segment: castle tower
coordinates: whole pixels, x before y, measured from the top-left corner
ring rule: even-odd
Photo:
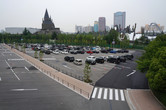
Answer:
[[[51,18],[49,17],[47,9],[46,9],[44,17],[42,24],[42,30],[54,30],[55,28],[54,23],[53,23]]]

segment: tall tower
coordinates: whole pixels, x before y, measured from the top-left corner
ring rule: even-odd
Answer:
[[[126,20],[126,12],[117,12],[115,13],[114,14],[114,26],[118,26],[119,29],[123,30],[125,28]]]
[[[55,29],[54,23],[52,21],[51,17],[49,17],[47,9],[46,9],[44,17],[42,24],[42,30],[51,30]]]
[[[106,22],[105,17],[99,17],[99,19],[98,24],[99,22],[98,28],[99,32],[105,32],[106,30]]]
[[[98,21],[94,21],[94,32],[98,32]]]

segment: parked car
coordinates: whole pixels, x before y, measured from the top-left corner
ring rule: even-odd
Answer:
[[[76,59],[75,58],[70,56],[65,56],[64,59],[65,61],[72,62]]]
[[[66,51],[60,51],[61,54],[68,54],[68,52]]]
[[[95,60],[97,59],[93,56],[89,56],[85,59],[90,60],[96,61]]]
[[[107,58],[104,56],[100,56],[105,60],[103,61],[107,61]]]
[[[99,57],[97,58],[96,59],[96,63],[104,63],[104,61],[105,61],[103,57]]]
[[[70,53],[73,54],[77,54],[77,51],[75,50],[70,50]]]
[[[53,51],[53,53],[57,55],[57,54],[61,53],[57,50]]]
[[[92,54],[94,53],[90,50],[85,53]]]
[[[96,64],[96,61],[92,60],[89,60],[87,58],[85,62],[89,64],[94,65]]]
[[[123,56],[119,56],[120,60],[120,62],[126,62],[126,58]]]
[[[77,65],[82,65],[82,59],[76,59],[76,61],[75,59],[73,63]]]
[[[45,54],[51,54],[50,50],[45,50]]]
[[[107,62],[119,64],[120,62],[120,58],[116,56],[110,55],[109,57],[108,55]]]
[[[99,51],[97,50],[92,50],[93,53],[99,53]]]
[[[109,52],[105,49],[103,49],[102,48],[101,53],[107,53]]]
[[[77,53],[82,54],[86,53],[83,51],[85,50],[77,50]]]
[[[116,53],[118,51],[114,50],[111,50],[110,53]]]
[[[129,60],[131,60],[135,57],[131,54],[127,54],[123,56],[125,57],[125,58]]]

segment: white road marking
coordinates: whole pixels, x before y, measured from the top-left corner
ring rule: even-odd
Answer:
[[[3,52],[2,54],[1,52],[2,56],[4,56]]]
[[[92,98],[95,98],[97,90],[97,88],[95,88],[92,95]]]
[[[100,99],[102,94],[102,88],[100,88],[99,91],[98,95],[98,99]]]
[[[136,70],[133,70],[133,72],[125,76],[127,76],[128,77],[136,72]]]
[[[23,59],[8,59],[8,61],[21,61],[25,59]]]
[[[66,65],[62,65],[65,67],[69,69],[72,69]]]
[[[11,70],[18,80],[20,80],[20,79],[13,70],[12,68]]]
[[[0,76],[0,81],[2,81],[1,77]]]
[[[115,89],[115,100],[119,100],[118,91],[119,90]]]
[[[6,63],[10,69],[16,77],[19,81],[20,79],[13,70],[6,60],[5,61]]]
[[[29,71],[29,69],[25,66],[24,66],[27,71]]]
[[[5,59],[5,61],[9,68],[10,67],[11,68],[7,61]]]
[[[107,90],[109,89],[104,89],[104,97],[102,98],[107,99]]]
[[[124,101],[125,101],[123,90],[120,90],[121,100]]]
[[[56,60],[56,58],[43,58],[43,60]]]
[[[11,89],[11,91],[35,91],[39,89],[37,89]]]
[[[109,89],[110,93],[109,94],[109,99],[112,100],[113,100],[113,90],[111,89]]]

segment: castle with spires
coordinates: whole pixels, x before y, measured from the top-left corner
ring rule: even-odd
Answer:
[[[60,28],[55,28],[55,26],[51,18],[51,16],[50,18],[47,10],[48,9],[46,9],[44,17],[42,21],[42,29],[36,33],[41,34],[51,34],[55,32],[58,34],[61,33],[60,30]]]

